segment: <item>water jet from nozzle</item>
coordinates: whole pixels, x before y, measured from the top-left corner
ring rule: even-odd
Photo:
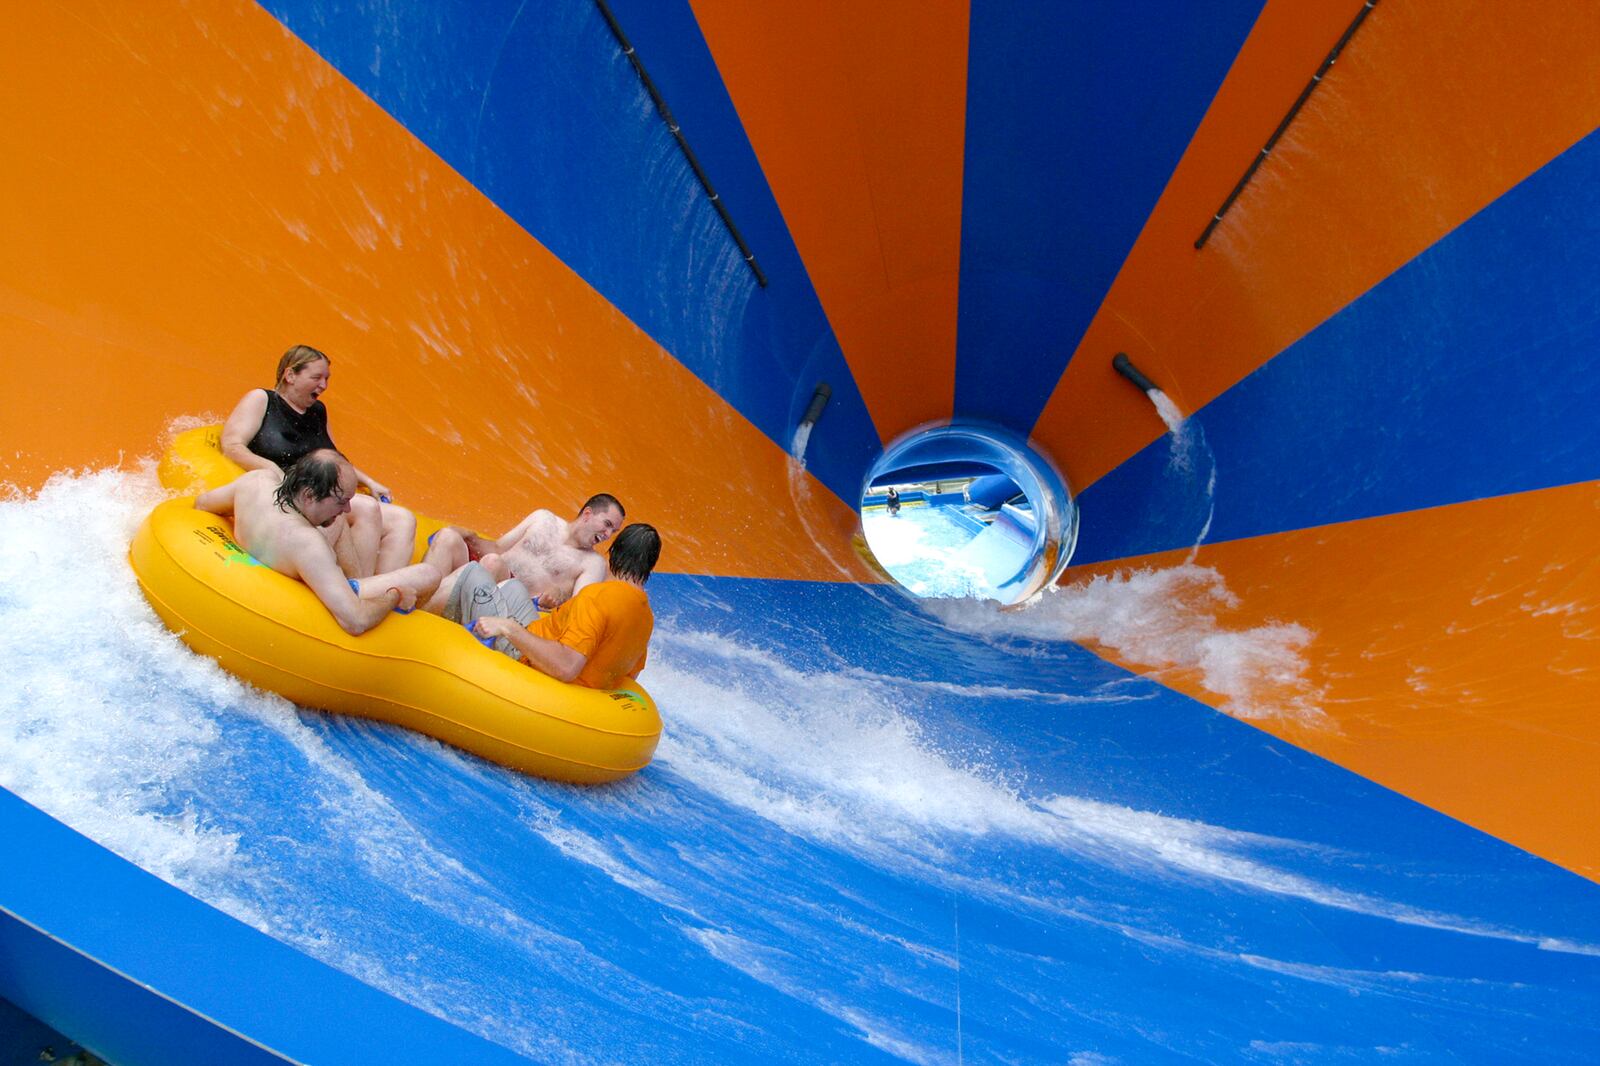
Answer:
[[[1158,391],[1155,384],[1132,364],[1126,353],[1118,353],[1113,360],[1113,366],[1116,371],[1147,393]]]
[[[812,425],[817,421],[831,396],[831,386],[826,383],[819,383],[815,390],[808,407],[800,422],[801,427]]]
[[[1140,388],[1154,404],[1159,415],[1170,431],[1177,435],[1181,433],[1185,417],[1183,413],[1171,399],[1133,364],[1125,353],[1118,353],[1113,360],[1113,366],[1116,371]]]
[[[790,452],[793,458],[803,466],[805,453],[812,429],[831,397],[831,386],[826,383],[819,383],[816,388],[805,412],[797,427],[791,443]]]

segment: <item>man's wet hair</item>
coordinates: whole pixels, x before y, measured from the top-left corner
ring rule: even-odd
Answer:
[[[580,516],[585,508],[597,512],[612,508],[616,509],[620,518],[625,518],[625,510],[617,498],[607,493],[598,493],[588,499],[580,508],[579,514]]]
[[[298,510],[294,503],[301,490],[309,491],[314,499],[319,501],[332,495],[338,486],[341,464],[349,463],[342,454],[332,449],[318,449],[302,457],[289,467],[274,494],[274,501],[281,511]]]
[[[661,546],[661,538],[653,526],[643,523],[635,523],[626,527],[614,537],[609,554],[609,570],[614,576],[630,578],[643,584],[647,581],[659,557]]]

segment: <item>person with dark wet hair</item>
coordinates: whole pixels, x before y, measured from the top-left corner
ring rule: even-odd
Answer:
[[[339,481],[342,455],[336,451],[330,449],[310,453],[288,467],[272,497],[281,511],[296,510],[296,501],[302,493],[309,493],[314,500],[328,499],[340,491]]]
[[[325,353],[307,344],[291,346],[278,361],[275,388],[250,390],[237,404],[221,430],[220,447],[223,454],[246,470],[264,470],[279,474],[312,451],[336,448],[328,430],[328,413],[320,397],[331,381],[331,361]],[[416,517],[410,510],[391,503],[389,488],[352,466],[358,484],[372,494],[352,497],[350,509],[329,527],[330,542],[337,541],[347,526],[358,531],[356,541],[378,545],[370,564],[373,570],[391,570],[405,565],[411,558],[416,531]]]
[[[354,552],[339,552],[339,546],[350,547],[351,531],[331,542],[325,532],[349,511],[356,488],[355,471],[339,452],[322,448],[299,459],[281,474],[265,470],[251,470],[226,485],[200,495],[194,503],[197,509],[232,519],[236,540],[252,557],[280,573],[305,582],[346,632],[358,636],[379,624],[393,611],[409,612],[420,598],[426,600],[440,582],[443,571],[426,557],[423,562],[384,572],[351,570]],[[359,554],[375,558],[376,550]]]
[[[490,647],[560,680],[600,689],[615,689],[625,680],[636,677],[645,664],[654,619],[645,586],[658,560],[662,541],[657,531],[650,524],[633,523],[616,535],[609,554],[607,579],[582,588],[556,611],[541,617],[520,582],[513,579],[497,584],[479,563],[469,563],[456,583],[444,616],[463,623]]]

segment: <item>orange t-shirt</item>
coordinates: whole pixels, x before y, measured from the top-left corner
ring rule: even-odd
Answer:
[[[534,621],[527,628],[533,635],[558,642],[585,655],[588,659],[576,679],[578,684],[597,689],[615,689],[624,678],[634,676],[644,667],[648,643],[653,631],[653,614],[645,591],[631,582],[612,579],[588,585],[553,612]]]

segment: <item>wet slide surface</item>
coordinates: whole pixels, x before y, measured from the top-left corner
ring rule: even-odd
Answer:
[[[750,39],[708,5],[614,5],[638,39],[682,45],[653,67],[731,197],[739,189],[778,292],[757,291],[591,5],[572,2],[525,23],[516,4],[473,23],[397,27],[367,8],[225,5],[128,23],[112,7],[8,14],[7,64],[26,89],[0,105],[6,142],[33,162],[0,177],[17,222],[0,260],[0,337],[6,349],[0,473],[0,784],[18,800],[0,811],[31,843],[0,881],[0,993],[113,1059],[171,1034],[119,1030],[119,1002],[49,986],[51,955],[22,953],[27,922],[111,965],[139,957],[176,989],[205,974],[209,1015],[302,1061],[411,1038],[436,1061],[681,1062],[1575,1061],[1600,1041],[1600,901],[1570,795],[1584,788],[1583,704],[1554,686],[1530,692],[1550,723],[1565,714],[1570,766],[1530,740],[1525,811],[1498,827],[1493,802],[1467,820],[1404,795],[1429,752],[1385,740],[1411,660],[1365,655],[1394,615],[1362,621],[1327,580],[1374,544],[1408,545],[1394,569],[1420,566],[1435,519],[1392,498],[1319,532],[1235,502],[1262,477],[1238,461],[1271,379],[1227,394],[1176,438],[1095,446],[1102,551],[1028,612],[963,602],[921,608],[873,581],[850,547],[852,492],[884,426],[972,391],[945,320],[927,325],[943,367],[926,395],[886,397],[886,338],[833,306],[843,288],[806,281],[799,257],[829,234],[781,200],[797,174],[756,165],[766,131],[739,132],[740,77],[708,51]],[[151,462],[172,429],[223,414],[298,339],[332,352],[334,437],[418,509],[499,531],[535,504],[561,508],[608,488],[669,538],[651,593],[659,626],[645,677],[667,724],[656,762],[627,783],[589,790],[528,779],[388,726],[330,717],[246,688],[183,647],[145,605],[123,560],[132,529],[161,496]],[[1594,503],[1580,453],[1568,472],[1534,485],[1529,461],[1488,501],[1433,500],[1474,532],[1521,527],[1532,581],[1558,544],[1549,529]],[[583,55],[621,108],[554,131],[507,104],[549,38]],[[323,974],[324,1010],[261,1010],[259,967],[219,965],[179,931],[200,929],[284,974]],[[1458,607],[1433,592],[1393,641],[1514,688],[1479,644],[1450,660],[1433,630],[1478,602],[1464,577]],[[604,211],[517,186],[532,131],[619,208]],[[1180,79],[1211,94],[1255,9],[1241,4]],[[884,275],[880,306],[951,285],[946,210],[924,274]],[[802,468],[786,454],[796,408],[824,374],[836,390]],[[1581,523],[1567,522],[1566,571],[1547,606],[1586,602]],[[1348,350],[1323,336],[1267,367],[1296,381]],[[1436,744],[1482,759],[1456,702],[1440,696]],[[1401,279],[1347,322],[1405,322]],[[1581,644],[1553,644],[1547,662],[1585,692]],[[25,870],[65,862],[95,875],[47,892]],[[1016,27],[986,25],[972,57],[991,66]],[[1527,236],[1514,199],[1481,224]],[[1123,256],[1137,210],[1126,204],[1107,224]],[[456,48],[453,81],[421,60]],[[160,920],[120,924],[137,895]],[[1346,745],[1359,773],[1311,752]],[[1287,33],[1270,3],[1251,32]],[[892,214],[877,233],[888,248],[909,226]],[[846,275],[874,253],[837,247]],[[266,1061],[233,1042],[216,1061]],[[1400,497],[1391,468],[1374,460],[1372,477]],[[1204,99],[1172,122],[1204,127]],[[667,219],[647,238],[621,218]],[[958,194],[940,179],[905,196]],[[1538,617],[1582,628],[1579,610]],[[727,86],[685,93],[720,70]],[[1190,549],[1213,526],[1227,542]]]
[[[1014,621],[969,603],[944,609],[942,623],[888,593],[851,585],[660,575],[651,585],[661,623],[646,680],[670,717],[656,763],[620,786],[586,790],[523,778],[398,729],[308,712],[247,689],[186,649],[146,609],[115,548],[157,494],[147,475],[107,472],[58,481],[35,499],[4,504],[0,532],[23,547],[4,571],[5,659],[20,682],[4,704],[4,785],[127,858],[284,943],[487,1040],[537,1060],[698,1062],[762,1057],[799,1061],[1065,1060],[1084,1052],[1127,1061],[1351,1056],[1519,1058],[1534,1038],[1543,1054],[1575,1059],[1591,1046],[1599,930],[1592,885],[1068,644],[1031,637]],[[64,546],[98,561],[71,581],[41,586],[27,574],[62,526],[76,530]],[[91,612],[110,623],[83,640],[76,619]]]

